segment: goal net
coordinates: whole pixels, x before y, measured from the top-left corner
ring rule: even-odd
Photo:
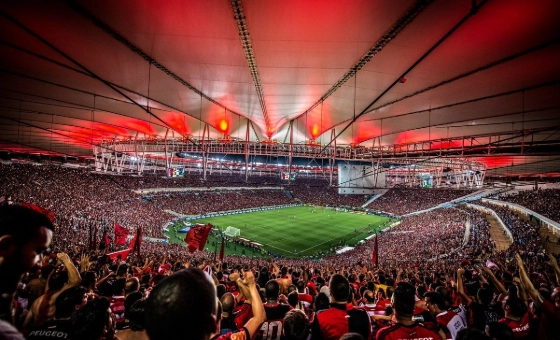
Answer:
[[[240,235],[240,229],[230,226],[228,226],[224,232],[225,235],[231,238],[239,237]]]

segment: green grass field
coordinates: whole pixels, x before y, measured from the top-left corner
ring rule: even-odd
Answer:
[[[194,223],[209,223],[223,230],[230,226],[239,228],[241,232],[240,237],[262,244],[264,249],[286,257],[300,257],[332,253],[329,249],[346,245],[353,246],[370,235],[375,228],[383,228],[389,219],[384,217],[343,212],[338,212],[334,210],[308,206],[306,207],[295,207],[233,215],[208,218],[192,221]],[[179,223],[169,228],[169,241],[175,243],[183,243],[184,234],[175,231],[184,227]],[[226,254],[242,254],[243,247],[231,244],[226,250]],[[216,238],[210,237],[206,246],[207,251],[215,251]],[[246,249],[245,256],[263,256],[259,253]]]

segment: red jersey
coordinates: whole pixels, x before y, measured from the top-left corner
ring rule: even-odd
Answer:
[[[542,314],[541,321],[538,330],[538,339],[548,340],[549,339],[558,339],[558,335],[560,334],[560,308],[557,308],[554,303],[547,300],[545,300],[541,306]]]
[[[123,325],[124,327],[125,319],[124,315],[125,311],[125,305],[124,307],[125,297],[123,296],[114,296],[109,299],[111,312],[115,315],[117,329],[121,329]]]
[[[310,308],[313,302],[313,297],[310,295],[306,293],[298,293],[298,301],[301,302],[302,302],[303,306],[307,308]]]
[[[398,323],[397,324],[383,328],[378,332],[376,336],[376,340],[406,340],[404,339],[413,340],[440,340],[441,338],[438,333],[430,330],[419,324],[415,324],[408,326]]]
[[[236,325],[237,329],[242,329],[242,328],[248,321],[250,319],[253,317],[252,308],[251,304],[247,303],[243,303],[243,304],[237,307],[236,308],[233,312],[234,321]]]
[[[505,324],[510,328],[511,328],[514,334],[515,339],[525,339],[528,337],[530,329],[529,324],[529,314],[527,313],[518,321],[505,318],[500,319],[499,322]]]
[[[463,329],[467,328],[467,317],[466,310],[462,304],[460,307],[452,308],[447,311],[441,313],[436,316],[436,320],[443,330],[446,335],[447,339],[456,339],[457,333]]]
[[[375,307],[377,311],[385,311],[385,308],[390,305],[390,300],[388,299],[382,299],[384,300],[379,300],[376,305],[376,307]]]

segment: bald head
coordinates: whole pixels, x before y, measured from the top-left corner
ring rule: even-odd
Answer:
[[[232,312],[235,306],[235,298],[232,293],[228,292],[221,297],[220,301],[222,305],[223,312],[228,314]]]

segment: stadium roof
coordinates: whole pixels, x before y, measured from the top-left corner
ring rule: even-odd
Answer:
[[[269,1],[243,0],[166,1],[3,1],[0,5],[0,149],[84,156],[92,155],[91,145],[99,140],[188,136],[201,139],[206,122],[212,138],[227,138],[289,142],[291,133],[295,143],[313,142],[328,146],[336,135],[337,145],[384,146],[425,141],[434,149],[464,146],[481,149],[471,156],[480,158],[495,175],[560,173],[560,2],[556,0],[450,0],[422,1],[407,0]]]

